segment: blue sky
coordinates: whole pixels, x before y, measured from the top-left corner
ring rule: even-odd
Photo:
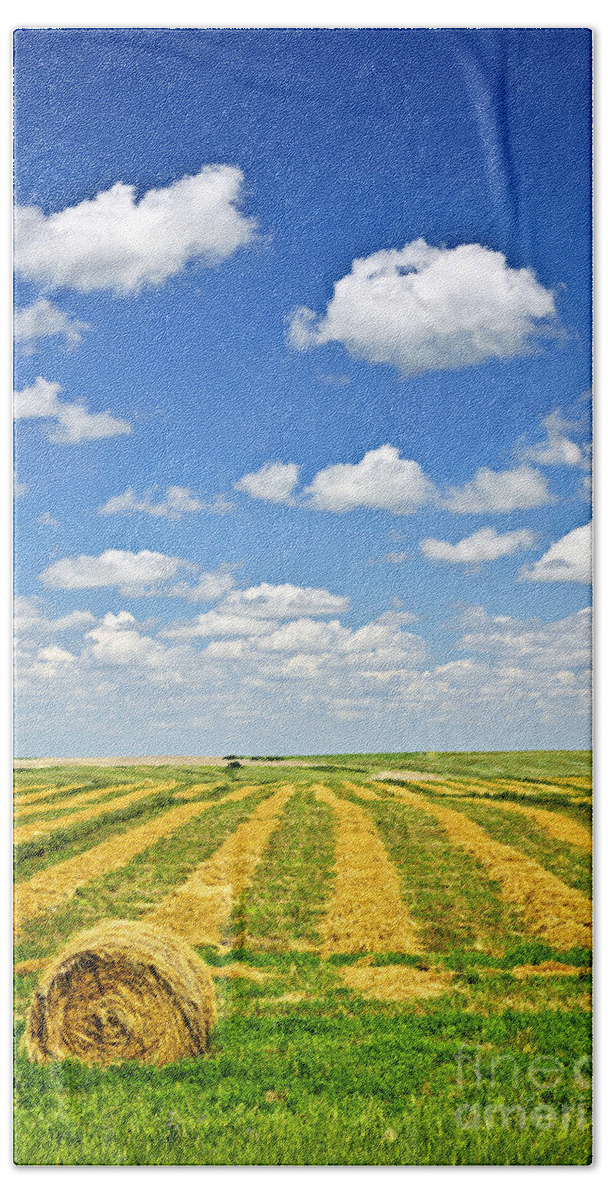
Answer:
[[[17,589],[21,597],[16,749],[21,753],[257,752],[578,746],[588,742],[588,471],[590,356],[590,38],[585,30],[164,31],[20,30],[16,36],[16,355]],[[144,224],[155,203],[160,226]]]

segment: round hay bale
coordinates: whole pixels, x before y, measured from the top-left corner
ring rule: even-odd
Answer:
[[[23,1042],[30,1060],[41,1064],[70,1057],[102,1065],[133,1060],[162,1066],[182,1058],[198,1056],[205,1051],[216,1014],[214,984],[208,968],[182,938],[147,923],[107,920],[73,937],[41,977],[29,1010]]]

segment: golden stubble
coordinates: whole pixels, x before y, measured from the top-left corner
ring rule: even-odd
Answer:
[[[132,788],[134,784],[130,783],[125,785],[119,785],[78,792],[64,800],[55,802],[51,796],[44,802],[31,805],[16,807],[16,816],[28,820],[33,816],[41,813],[58,812],[81,808],[93,803],[99,798],[109,794],[123,793],[127,789]]]
[[[381,791],[403,805],[420,809],[433,817],[446,831],[451,840],[473,856],[482,864],[489,877],[499,883],[505,900],[519,906],[529,931],[556,948],[563,949],[591,945],[592,903],[577,890],[567,886],[529,857],[486,834],[481,827],[469,818],[442,804],[429,801],[402,788],[393,788],[379,783]]]
[[[14,844],[18,845],[45,836],[58,829],[70,827],[102,814],[114,812],[129,807],[133,804],[164,791],[171,791],[175,786],[175,780],[169,780],[161,784],[128,792],[110,801],[95,805],[93,809],[79,808],[62,817],[54,818],[43,822],[20,825],[14,834]]]
[[[250,817],[237,827],[214,853],[197,867],[183,884],[172,892],[143,919],[151,922],[158,928],[166,928],[177,933],[192,945],[209,945],[222,946],[224,932],[236,899],[249,884],[272,833],[278,825],[283,806],[294,793],[294,786],[282,784],[272,796],[261,802]]]
[[[16,936],[28,922],[55,908],[74,895],[77,888],[85,886],[96,878],[125,865],[139,853],[176,830],[214,805],[242,799],[257,788],[251,787],[240,789],[215,801],[202,801],[180,805],[141,825],[132,826],[127,832],[111,836],[92,848],[39,872],[15,888],[14,913]]]
[[[349,801],[338,797],[332,790],[322,785],[314,785],[312,790],[317,800],[328,804],[337,819],[335,838],[335,886],[322,927],[322,951],[323,955],[390,952],[417,954],[422,949],[417,930],[409,912],[402,900],[399,878],[394,864],[388,854],[373,820],[363,809]]]

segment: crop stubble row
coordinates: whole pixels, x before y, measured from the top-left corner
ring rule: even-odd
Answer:
[[[374,787],[403,805],[418,808],[434,818],[446,831],[450,839],[475,857],[482,865],[490,877],[499,883],[505,899],[520,907],[529,930],[556,948],[565,949],[589,945],[591,940],[591,904],[582,894],[567,886],[529,857],[486,834],[478,824],[442,803],[434,803],[404,788],[396,788],[380,783]],[[344,781],[347,788],[362,799],[378,799],[377,792]]]
[[[79,808],[63,816],[42,822],[27,823],[21,826],[15,831],[14,844],[17,845],[40,838],[60,828],[66,828],[85,821],[91,817],[120,810],[149,797],[164,791],[171,791],[175,786],[175,780],[170,780],[148,788],[142,788],[127,792],[112,800],[97,805],[91,810],[87,808]]]
[[[138,854],[162,838],[171,834],[178,828],[216,803],[241,800],[256,790],[256,786],[248,786],[227,794],[216,801],[201,801],[184,804],[163,813],[142,825],[133,826],[127,832],[114,835],[88,850],[39,872],[15,888],[15,933],[19,933],[27,923],[54,908],[74,894],[77,888],[108,872],[122,867]]]

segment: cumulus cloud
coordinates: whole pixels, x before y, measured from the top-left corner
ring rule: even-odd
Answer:
[[[563,417],[559,408],[543,419],[542,424],[546,432],[546,437],[541,441],[523,450],[523,457],[540,465],[553,466],[568,466],[584,468],[588,465],[588,457],[580,446],[566,435],[577,427],[577,422],[569,421]]]
[[[393,513],[406,515],[412,513],[421,506],[434,500],[436,493],[435,487],[417,462],[400,458],[399,450],[388,443],[376,449],[368,451],[359,463],[339,463],[323,469],[317,473],[312,482],[304,491],[312,508],[341,513],[346,513],[358,507],[387,510]]]
[[[234,484],[235,489],[245,492],[254,498],[276,503],[293,504],[293,491],[298,482],[300,467],[295,463],[267,462],[256,472],[246,474]]]
[[[136,553],[117,549],[108,549],[98,556],[83,555],[63,558],[51,564],[39,576],[45,587],[60,589],[79,589],[117,587],[122,594],[131,596],[151,594],[161,584],[173,579],[182,564],[182,560],[156,552],[145,550]]]
[[[487,467],[480,467],[473,480],[459,487],[449,487],[446,491],[443,502],[444,506],[451,511],[459,513],[510,512],[514,510],[541,506],[553,502],[554,498],[549,492],[546,479],[537,468],[523,465],[501,471],[495,471]]]
[[[110,664],[128,666],[158,667],[163,665],[165,660],[165,650],[153,638],[141,635],[138,630],[136,620],[130,612],[122,611],[117,614],[107,613],[101,622],[84,636],[90,644],[92,655],[97,661]]]
[[[19,344],[24,352],[29,354],[36,351],[39,341],[48,337],[63,336],[68,346],[73,346],[82,340],[82,332],[90,328],[88,324],[80,320],[71,318],[54,305],[47,299],[40,299],[31,305],[14,313],[13,332],[15,342]]]
[[[366,258],[354,260],[350,273],[337,282],[325,314],[320,317],[305,306],[295,311],[291,319],[289,339],[293,349],[302,350],[332,342],[342,342],[351,355],[375,363],[386,363],[396,367],[403,376],[414,376],[426,371],[471,366],[494,358],[503,359],[531,352],[537,347],[539,336],[555,332],[556,312],[553,293],[540,284],[531,268],[510,269],[503,254],[477,244],[461,245],[453,249],[433,247],[420,238],[399,249],[381,250]]]
[[[239,212],[243,179],[242,170],[226,165],[205,165],[195,176],[186,176],[163,188],[152,189],[136,200],[136,187],[120,182],[96,197],[47,216],[36,206],[17,207],[15,222],[15,268],[23,277],[49,288],[74,288],[84,293],[105,288],[120,296],[139,292],[145,284],[159,284],[180,273],[191,259],[210,265],[221,263],[255,236],[256,222]]]
[[[177,641],[214,638],[214,639],[251,637],[261,634],[265,634],[276,627],[277,621],[250,616],[221,612],[216,609],[198,615],[193,622],[170,627],[163,631],[163,636]]]
[[[499,660],[503,668],[553,672],[558,669],[571,669],[588,668],[591,660],[591,608],[586,608],[557,621],[524,620],[505,615],[491,616],[482,606],[465,609],[461,617],[462,635],[457,643],[459,647],[485,657],[490,656]]]
[[[592,575],[592,522],[586,525],[576,528],[551,545],[545,553],[535,564],[523,568],[519,577],[521,581],[556,583],[591,583]]]
[[[128,486],[125,492],[111,498],[103,505],[99,507],[98,512],[103,515],[116,515],[128,512],[141,512],[154,517],[178,520],[184,515],[198,512],[225,513],[234,507],[232,502],[219,495],[212,501],[204,501],[187,487],[172,485],[166,488],[165,496],[159,500],[154,499],[156,489],[149,489],[143,496],[138,497],[133,488]]]
[[[528,549],[534,545],[535,537],[531,531],[522,529],[500,534],[493,527],[485,526],[454,544],[446,541],[429,538],[421,540],[420,545],[423,554],[431,560],[464,565],[474,565],[490,561]]]
[[[115,417],[109,412],[90,412],[82,399],[74,403],[61,402],[58,398],[62,389],[60,383],[48,381],[39,376],[34,384],[14,394],[14,419],[27,419],[44,418],[53,420],[56,424],[49,426],[48,441],[66,444],[132,433],[132,427],[127,421]]]
[[[76,660],[76,656],[64,648],[53,644],[41,648],[30,665],[30,672],[34,679],[41,681],[54,680],[59,673],[64,673],[66,667],[71,666]]]
[[[233,598],[227,608],[223,600],[190,623],[155,636],[128,611],[107,613],[100,621],[83,612],[53,619],[41,613],[35,598],[18,605],[23,619],[17,654],[19,723],[36,753],[42,735],[52,745],[68,720],[70,736],[84,742],[93,727],[102,730],[107,747],[141,745],[142,728],[158,745],[195,744],[223,754],[237,743],[258,753],[272,746],[308,753],[312,748],[343,747],[342,721],[354,722],[353,747],[401,744],[410,737],[434,746],[449,736],[453,744],[479,745],[479,738],[503,744],[562,744],[588,729],[590,629],[589,609],[557,621],[523,620],[471,607],[462,613],[455,644],[438,660],[424,640],[402,628],[413,615],[392,609],[362,625],[346,624],[343,615],[292,615],[295,604],[265,604],[264,613]]]
[[[240,591],[232,591],[223,600],[219,610],[224,614],[232,614],[245,615],[271,619],[295,618],[305,616],[319,616],[344,612],[349,608],[349,597],[335,595],[323,588],[301,587],[288,583],[273,585],[265,582],[259,585]]]
[[[82,629],[95,623],[95,617],[87,610],[75,610],[61,617],[51,619],[47,617],[37,598],[17,595],[14,602],[14,608],[13,621],[15,633],[20,637],[33,636],[39,638],[56,637],[59,632]]]
[[[234,580],[233,567],[223,566],[216,570],[203,572],[195,583],[191,584],[181,580],[168,589],[168,594],[182,598],[194,603],[201,602],[213,602],[234,588]]]

